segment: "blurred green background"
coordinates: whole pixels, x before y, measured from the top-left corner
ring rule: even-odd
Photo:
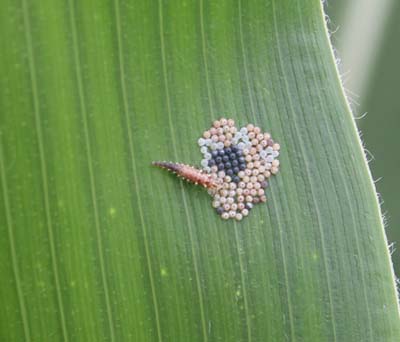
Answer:
[[[332,34],[331,39],[336,50],[336,56],[340,59],[339,67],[346,90],[349,99],[361,133],[372,172],[380,198],[382,210],[385,215],[386,230],[389,242],[393,244],[392,254],[396,275],[400,277],[400,185],[398,174],[400,170],[399,136],[400,124],[400,94],[399,90],[400,74],[400,0],[332,0],[326,2],[325,6],[328,16],[329,27]]]

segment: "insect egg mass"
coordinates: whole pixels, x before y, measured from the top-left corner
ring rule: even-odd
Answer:
[[[235,128],[235,120],[222,118],[215,121],[210,129],[203,132],[202,137],[197,140],[203,157],[200,163],[200,169],[185,164],[168,162],[153,162],[154,165],[172,172],[192,183],[201,185],[208,189],[209,194],[213,197],[212,204],[218,214],[223,219],[233,218],[239,221],[248,215],[255,204],[266,202],[265,189],[269,186],[268,179],[278,173],[280,164],[278,159],[279,155],[280,145],[272,139],[270,134],[262,131],[259,127],[249,124],[239,129]]]

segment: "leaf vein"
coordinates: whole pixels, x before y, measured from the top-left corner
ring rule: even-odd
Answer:
[[[0,160],[1,180],[3,192],[4,208],[5,208],[8,237],[10,248],[11,259],[13,271],[14,279],[16,285],[16,289],[17,295],[23,327],[25,341],[31,341],[30,331],[28,322],[25,302],[23,294],[22,285],[20,277],[20,272],[17,259],[17,255],[15,245],[15,238],[13,232],[13,224],[10,206],[8,191],[8,187],[5,168],[4,158],[3,153],[2,136],[0,131]]]
[[[330,276],[329,276],[326,252],[325,239],[323,230],[321,226],[321,215],[318,204],[315,200],[314,189],[312,180],[310,178],[310,172],[308,163],[305,159],[304,165],[310,187],[311,197],[316,214],[316,216],[321,243],[322,256],[324,268],[325,277],[326,277],[329,306],[331,317],[334,341],[337,341],[336,333],[335,318],[333,307],[332,293]],[[283,77],[283,81],[288,95],[290,94],[290,91],[282,60],[282,55],[281,46],[277,24],[277,16],[276,11],[275,0],[272,0],[272,8],[274,25],[275,35],[277,43],[277,50],[279,58],[279,62],[281,69]],[[288,101],[291,112],[295,115],[294,105],[293,105],[291,96],[288,96]],[[302,144],[299,144],[303,158],[305,158],[307,154],[305,152]],[[300,140],[301,137],[296,125],[294,125],[295,134],[297,135]],[[294,332],[292,332],[292,337],[294,337]],[[293,321],[293,316],[290,320]]]
[[[48,181],[47,169],[44,150],[43,135],[41,124],[41,120],[37,84],[36,69],[32,43],[31,23],[30,23],[28,6],[26,0],[22,0],[22,6],[25,37],[27,49],[29,73],[30,73],[30,81],[32,89],[33,107],[35,122],[35,129],[38,141],[38,148],[40,163],[40,169],[46,221],[46,226],[50,247],[50,254],[58,307],[59,311],[62,334],[64,341],[69,341],[65,317],[64,307],[62,299],[60,282],[58,274],[57,256],[55,246],[55,241],[53,233],[53,226],[51,216],[51,212],[49,196]]]
[[[128,142],[130,154],[130,159],[132,167],[135,186],[135,192],[137,199],[137,204],[144,241],[146,264],[148,269],[152,298],[152,302],[154,310],[158,340],[161,342],[162,338],[159,310],[151,261],[149,245],[147,233],[147,226],[144,219],[142,201],[140,194],[137,168],[135,160],[135,153],[133,139],[131,131],[131,121],[129,115],[129,106],[127,98],[127,93],[126,84],[123,76],[125,73],[125,67],[123,57],[123,49],[122,45],[120,17],[119,0],[114,0],[117,35],[118,50],[119,70],[120,80],[122,95],[125,120],[127,128]]]
[[[200,26],[202,46],[202,54],[204,66],[205,75],[206,79],[206,83],[208,99],[210,111],[213,118],[214,119],[213,103],[212,102],[211,89],[210,84],[208,67],[207,48],[205,37],[204,20],[204,4],[203,0],[200,0],[199,4],[200,8],[199,14],[200,18]]]
[[[80,113],[82,117],[87,163],[89,178],[89,183],[95,224],[97,247],[97,251],[99,259],[102,285],[104,293],[107,316],[107,320],[110,332],[110,337],[111,341],[115,341],[115,336],[112,312],[110,298],[110,293],[107,282],[106,275],[106,270],[103,251],[103,243],[101,234],[99,213],[97,201],[97,192],[94,175],[92,151],[90,142],[86,102],[81,74],[82,69],[79,54],[78,38],[76,26],[75,10],[71,0],[69,0],[70,24],[71,26],[73,45],[75,69],[80,107]]]
[[[205,316],[203,298],[200,280],[200,276],[197,261],[197,257],[194,248],[193,226],[190,218],[187,201],[182,182],[181,180],[180,187],[184,209],[189,230],[189,235],[191,242],[191,251],[193,260],[193,264],[195,273],[197,293],[199,298],[199,307],[200,311],[203,340],[207,342],[208,340],[208,336]],[[176,141],[173,127],[169,88],[167,72],[167,68],[165,52],[165,46],[163,26],[163,18],[162,1],[158,0],[159,8],[159,21],[160,33],[161,53],[163,77],[165,89],[165,93],[167,105],[168,121],[175,159],[178,155],[176,148]]]
[[[241,51],[243,62],[243,68],[244,68],[246,84],[248,92],[251,110],[254,116],[255,112],[255,107],[253,102],[251,89],[250,84],[248,68],[247,62],[247,58],[244,47],[244,43],[242,17],[243,16],[242,11],[242,4],[241,0],[238,0],[238,21],[239,31],[240,41]]]

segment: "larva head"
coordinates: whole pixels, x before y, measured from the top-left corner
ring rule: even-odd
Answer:
[[[207,178],[205,180],[202,184],[203,186],[209,190],[210,190],[211,193],[215,193],[216,192],[220,189],[221,185],[221,181],[219,179],[215,179],[210,175],[206,175]]]

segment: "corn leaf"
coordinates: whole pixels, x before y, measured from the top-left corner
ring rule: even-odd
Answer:
[[[400,341],[400,325],[394,278],[376,195],[357,132],[337,74],[319,0],[195,1],[102,1],[3,0],[0,13],[1,56],[0,71],[0,256],[1,276],[0,340],[5,341]],[[222,116],[234,118],[239,127],[251,122],[272,133],[282,146],[280,174],[271,181],[267,204],[258,206],[241,222],[223,221],[211,208],[211,197],[204,191],[150,166],[152,160],[170,160],[198,165],[201,157],[196,141],[213,120]]]

